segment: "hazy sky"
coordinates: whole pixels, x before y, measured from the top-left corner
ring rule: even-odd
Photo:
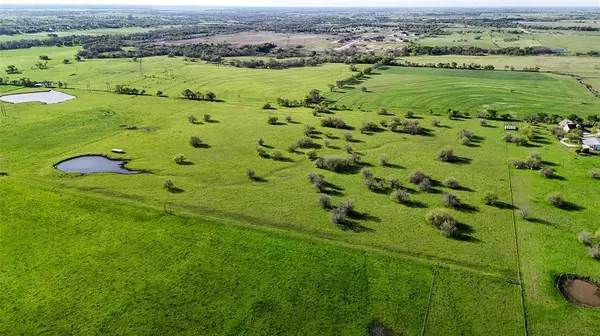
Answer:
[[[246,0],[0,0],[0,6],[3,4],[100,4],[165,5],[210,6],[282,6],[305,7],[372,7],[376,6],[393,7],[430,7],[434,6],[441,7],[462,6],[460,7],[519,6],[577,6],[600,7],[600,0],[254,0],[250,1]]]

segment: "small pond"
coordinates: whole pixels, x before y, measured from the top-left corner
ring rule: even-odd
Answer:
[[[115,160],[99,155],[87,155],[73,158],[63,161],[55,165],[55,168],[64,172],[72,172],[85,174],[94,173],[108,173],[131,174],[136,174],[141,172],[127,169],[123,166],[129,161],[125,160]]]
[[[28,93],[16,94],[12,94],[0,96],[0,100],[6,102],[18,104],[18,103],[35,102],[39,102],[49,104],[53,104],[62,102],[70,100],[76,98],[75,96],[69,95],[62,92],[51,90],[51,91]]]
[[[600,285],[593,281],[584,277],[579,277],[576,275],[563,275],[558,280],[559,289],[564,297],[571,302],[582,306],[600,308]]]

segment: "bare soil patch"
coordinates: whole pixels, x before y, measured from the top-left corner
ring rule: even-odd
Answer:
[[[329,39],[335,39],[332,35],[310,34],[286,34],[270,32],[243,32],[234,34],[220,35],[190,39],[165,42],[168,44],[177,45],[199,43],[228,43],[239,46],[244,45],[249,45],[267,43],[271,43],[282,46],[290,45],[292,46],[299,45],[308,46],[325,42]]]
[[[578,305],[587,307],[600,308],[600,285],[592,280],[584,277],[579,277],[576,275],[564,275],[558,278],[558,287],[562,295],[569,301]]]

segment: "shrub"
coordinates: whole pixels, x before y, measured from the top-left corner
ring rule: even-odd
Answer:
[[[594,168],[588,172],[589,176],[594,179],[600,179],[600,169],[596,168]]]
[[[448,146],[446,146],[442,148],[436,153],[436,159],[439,161],[444,162],[448,162],[454,159],[454,153],[452,148]]]
[[[459,206],[460,206],[461,203],[458,197],[455,195],[451,193],[446,193],[442,195],[443,199],[443,204],[447,207],[455,208]]]
[[[197,117],[193,116],[195,115],[191,115],[189,116],[188,117],[188,121],[193,124],[196,124],[198,121]]]
[[[585,245],[591,246],[594,237],[590,232],[584,231],[579,233],[578,238],[579,242]]]
[[[318,156],[317,152],[315,150],[311,150],[306,153],[308,159],[312,161],[316,160]]]
[[[362,168],[360,172],[362,177],[365,179],[373,178],[374,176],[373,172],[368,168]]]
[[[379,115],[388,115],[388,111],[384,108],[381,108],[378,112]]]
[[[387,178],[387,180],[389,185],[391,189],[397,189],[401,188],[401,184],[399,180],[396,176],[392,175]]]
[[[173,157],[173,161],[178,164],[183,164],[185,161],[185,156],[182,154],[178,154]]]
[[[175,190],[175,188],[174,184],[171,180],[167,180],[163,183],[163,187],[169,191],[171,191]]]
[[[269,158],[270,156],[263,148],[259,147],[257,147],[256,150],[258,155],[263,158]]]
[[[408,134],[415,135],[422,134],[423,130],[418,121],[415,121],[405,120],[402,125],[403,125],[403,132]]]
[[[440,209],[435,209],[428,214],[426,218],[428,223],[433,226],[437,228],[441,228],[443,224],[447,222],[456,226],[456,220],[452,217],[453,216],[444,210]]]
[[[514,136],[510,133],[505,133],[502,138],[502,141],[507,142],[514,142],[515,136]]]
[[[343,211],[347,214],[349,214],[354,211],[355,205],[354,201],[352,200],[346,200],[339,204],[337,208]]]
[[[387,166],[389,165],[389,161],[386,155],[381,155],[379,159],[381,165],[383,166]]]
[[[192,136],[189,141],[191,146],[195,148],[201,147],[202,143],[202,142],[199,137],[195,136]]]
[[[590,248],[589,253],[592,258],[600,260],[600,244],[597,244]]]
[[[255,180],[257,179],[257,175],[256,175],[255,171],[249,168],[246,171],[246,176],[251,180]]]
[[[295,153],[297,151],[298,147],[298,145],[296,144],[290,144],[288,148],[288,152],[293,153]]]
[[[452,177],[448,177],[443,183],[444,186],[451,189],[456,189],[460,188],[460,183],[457,178]]]
[[[552,178],[555,176],[553,168],[543,167],[539,172],[542,177],[547,178]]]
[[[401,204],[405,204],[410,202],[410,197],[409,193],[405,191],[400,189],[395,189],[397,190],[392,191],[391,196],[390,194],[391,199]]]
[[[565,130],[561,127],[560,126],[556,126],[552,129],[552,133],[556,138],[561,139],[565,138],[566,134]]]
[[[526,205],[523,205],[519,211],[519,213],[522,219],[529,219],[530,215],[530,210],[528,206]]]
[[[320,176],[316,178],[315,178],[312,185],[317,191],[322,192],[326,187],[326,182],[324,178]]]
[[[210,122],[211,120],[211,115],[209,114],[204,114],[203,116],[203,120],[206,122]]]
[[[360,132],[363,133],[369,133],[378,131],[380,129],[378,125],[374,122],[370,121],[363,121],[360,128]]]
[[[330,216],[330,222],[337,225],[344,224],[346,223],[348,215],[338,207],[339,208],[334,208]]]
[[[458,230],[456,222],[448,220],[448,221],[443,222],[439,229],[440,229],[441,234],[448,238],[451,238],[458,237],[460,234],[459,230]]]
[[[558,192],[554,192],[550,194],[549,194],[547,198],[548,202],[552,205],[556,207],[561,207],[565,205],[565,201],[562,197]]]
[[[387,120],[384,119],[380,121],[380,125],[385,128],[388,127],[388,123]]]
[[[413,118],[415,114],[415,112],[411,110],[407,110],[405,114],[405,117],[408,118]]]
[[[318,202],[320,206],[324,209],[330,209],[331,207],[331,200],[329,196],[325,195],[320,195],[318,199]]]
[[[270,103],[267,103],[263,105],[262,109],[272,109],[272,107]]]
[[[483,198],[484,204],[488,205],[492,205],[496,204],[498,200],[498,196],[496,193],[492,192],[486,192]]]
[[[259,146],[264,146],[264,140],[261,138],[259,138],[258,143]]]
[[[362,86],[361,89],[362,92],[367,92],[368,90],[366,87]]]
[[[464,128],[459,131],[458,136],[459,139],[466,138],[472,141],[473,140],[475,139],[474,133]]]
[[[319,168],[328,170],[336,172],[341,172],[347,169],[351,165],[351,161],[344,157],[336,156],[326,156],[328,157],[317,158],[315,161],[315,165]]]
[[[350,161],[355,164],[359,163],[359,162],[361,158],[360,154],[353,152],[350,156]]]
[[[325,135],[328,139],[330,139],[334,138],[334,134],[330,132],[326,132]]]
[[[330,148],[331,146],[331,142],[327,139],[325,139],[324,142],[325,147]]]
[[[518,136],[517,136],[513,138],[513,143],[518,146],[527,146],[528,144],[528,140],[526,138]]]
[[[480,126],[485,127],[489,126],[488,125],[487,120],[483,119],[481,119],[479,120]]]
[[[418,185],[418,187],[419,191],[424,192],[430,191],[432,187],[432,184],[429,178],[424,178]]]
[[[461,145],[467,146],[471,145],[471,141],[472,142],[469,138],[463,137],[465,138],[460,138],[459,142],[460,142]]]
[[[414,170],[409,177],[409,182],[417,185],[426,179],[429,179],[429,176],[419,170]]]
[[[372,177],[369,178],[366,178],[364,181],[365,186],[370,190],[373,191],[378,191],[380,186],[376,178]]]
[[[288,114],[285,118],[286,122],[288,123],[292,123],[293,121],[292,117],[289,115]]]
[[[268,124],[273,125],[277,124],[278,122],[278,117],[274,116],[269,116],[268,119]]]
[[[440,125],[440,124],[439,120],[435,119],[433,119],[432,122],[432,126],[437,127],[441,126]]]
[[[349,154],[352,153],[353,150],[351,146],[347,144],[344,147],[344,151]]]
[[[305,136],[297,140],[296,144],[301,148],[311,148],[315,147],[315,144],[312,138],[308,137]]]
[[[523,169],[528,168],[528,167],[527,163],[519,159],[513,158],[509,158],[507,161],[507,163],[517,169]]]
[[[533,169],[537,169],[541,168],[542,163],[542,159],[538,152],[531,152],[527,159],[527,164],[528,168]]]
[[[285,158],[281,152],[277,151],[276,151],[272,153],[271,157],[273,160],[280,161],[285,159]]]
[[[348,127],[344,121],[341,118],[337,117],[331,117],[331,116],[320,120],[322,121],[321,122],[321,126],[326,127],[333,128],[344,129]]]
[[[314,126],[310,125],[304,125],[303,132],[304,135],[310,137],[314,132],[315,134],[316,128]]]
[[[347,141],[353,141],[353,138],[352,133],[348,132],[344,133],[344,139]]]
[[[322,177],[323,176],[314,172],[312,172],[308,174],[307,178],[311,184],[315,182],[315,180]]]

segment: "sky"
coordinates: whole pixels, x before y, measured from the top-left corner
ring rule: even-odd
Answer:
[[[600,8],[600,0],[254,0],[250,1],[246,0],[0,0],[0,7],[4,4],[17,4],[21,5],[30,4],[108,4],[131,5],[165,5],[172,6],[176,5],[195,6],[264,6],[287,7],[488,7],[527,6],[547,7],[552,6],[569,7],[580,6]]]

